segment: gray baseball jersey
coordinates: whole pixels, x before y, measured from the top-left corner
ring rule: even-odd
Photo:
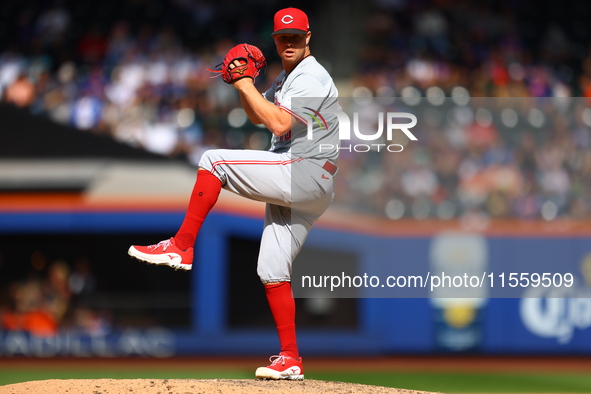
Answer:
[[[319,64],[313,56],[307,56],[288,74],[283,70],[271,87],[264,94],[266,99],[291,114],[298,122],[289,132],[282,136],[273,136],[270,151],[281,152],[291,149],[293,156],[302,157],[324,163],[327,159],[335,165],[338,157],[338,149],[319,149],[320,144],[335,147],[339,146],[338,131],[338,123],[332,111],[341,110],[338,101],[338,92],[330,76],[324,67]],[[313,127],[312,139],[308,139],[308,123]]]
[[[320,151],[320,143],[338,146],[338,123],[330,111],[338,108],[338,93],[327,71],[312,57],[306,57],[288,75],[282,72],[272,86],[264,95],[268,100],[294,116],[298,121],[291,131],[280,137],[274,136],[270,151],[217,149],[206,151],[198,165],[209,171],[220,179],[225,189],[250,199],[266,202],[266,210],[257,271],[263,283],[290,281],[293,261],[299,252],[313,224],[329,206],[333,197],[333,170],[326,166],[327,162],[337,164],[338,149]],[[312,124],[312,138],[308,139],[308,121]]]

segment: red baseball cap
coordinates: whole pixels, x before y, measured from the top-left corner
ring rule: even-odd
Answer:
[[[309,30],[309,24],[308,17],[302,10],[295,8],[285,8],[275,13],[274,20],[274,31],[271,35],[286,34],[306,34]]]

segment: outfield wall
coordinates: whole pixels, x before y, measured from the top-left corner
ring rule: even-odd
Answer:
[[[591,350],[591,300],[588,280],[591,244],[585,231],[573,232],[563,231],[559,234],[533,233],[503,235],[499,233],[444,231],[409,231],[410,236],[401,235],[404,229],[379,234],[338,226],[325,222],[314,228],[294,268],[294,287],[297,297],[298,290],[295,283],[301,276],[328,272],[315,270],[324,262],[332,270],[342,268],[351,276],[366,274],[377,277],[434,274],[440,270],[459,276],[466,272],[471,276],[480,269],[497,276],[528,268],[532,272],[572,273],[575,279],[570,289],[556,291],[543,288],[514,288],[500,292],[480,287],[468,296],[450,299],[446,293],[435,292],[437,299],[406,289],[393,294],[390,288],[356,286],[355,293],[331,293],[326,287],[314,289],[318,297],[306,292],[298,299],[299,344],[303,353],[313,355],[425,354],[447,352],[464,352],[488,354],[588,354]],[[140,355],[154,357],[208,354],[263,354],[277,352],[278,341],[264,304],[250,302],[260,285],[254,276],[256,254],[237,255],[233,247],[240,242],[255,251],[262,226],[260,215],[246,215],[217,211],[207,219],[197,243],[195,268],[192,272],[190,329],[156,328],[147,329],[127,328],[100,335],[66,332],[52,338],[37,338],[18,332],[0,332],[0,354],[40,356],[66,355],[85,356]],[[139,234],[174,231],[182,217],[182,211],[66,211],[48,212],[0,212],[0,233],[13,235],[43,232],[54,234],[62,232],[103,233],[113,232]],[[245,285],[236,296],[231,287]],[[241,313],[241,320],[232,317]],[[339,276],[343,272],[329,271]]]

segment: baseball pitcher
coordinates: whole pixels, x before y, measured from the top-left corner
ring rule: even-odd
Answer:
[[[320,152],[320,143],[338,146],[338,124],[331,112],[339,109],[337,90],[329,74],[310,53],[309,45],[311,37],[307,15],[297,8],[286,8],[275,13],[273,38],[284,69],[270,88],[263,95],[254,87],[254,81],[265,64],[265,59],[259,48],[246,44],[237,45],[228,52],[219,72],[225,82],[237,89],[244,110],[254,124],[263,124],[272,134],[272,144],[269,151],[242,150],[209,150],[202,157],[184,221],[174,237],[149,246],[131,246],[128,253],[133,257],[151,264],[167,265],[176,269],[191,270],[195,240],[207,215],[216,202],[222,187],[247,198],[267,203],[257,269],[258,274],[263,284],[279,337],[281,348],[279,354],[270,358],[270,365],[258,368],[255,374],[259,379],[281,379],[300,380],[304,378],[304,369],[296,341],[295,308],[291,285],[292,263],[299,252],[313,224],[329,206],[333,197],[333,177],[336,173],[338,150]]]

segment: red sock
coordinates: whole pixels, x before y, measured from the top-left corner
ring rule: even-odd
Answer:
[[[199,170],[197,174],[197,179],[192,192],[187,210],[183,223],[177,233],[174,237],[176,246],[184,250],[194,246],[195,241],[202,224],[210,210],[215,204],[219,196],[222,185],[219,179],[208,171],[204,170]]]
[[[264,285],[267,298],[272,314],[274,318],[280,342],[281,352],[291,357],[299,357],[298,349],[296,339],[295,312],[295,301],[292,293],[291,282],[278,282]]]

